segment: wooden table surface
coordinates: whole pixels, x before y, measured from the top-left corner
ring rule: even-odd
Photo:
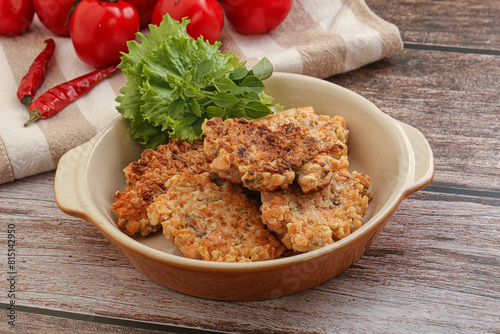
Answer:
[[[368,4],[377,15],[399,26],[405,45],[404,50],[393,56],[355,71],[327,79],[367,97],[387,114],[422,131],[433,147],[436,163],[434,180],[429,186],[405,199],[372,246],[353,266],[339,276],[319,286],[288,297],[258,302],[221,302],[190,297],[160,286],[142,275],[127,262],[95,228],[89,228],[88,222],[65,215],[57,206],[53,192],[53,171],[0,186],[1,263],[2,268],[0,333],[13,327],[8,325],[7,227],[14,223],[16,231],[16,333],[201,333],[206,331],[252,333],[334,333],[339,332],[384,333],[500,333],[500,19],[500,0],[437,1],[433,0],[367,0]]]

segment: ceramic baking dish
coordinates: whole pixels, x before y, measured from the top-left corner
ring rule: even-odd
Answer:
[[[320,114],[344,116],[349,129],[349,169],[368,174],[371,178],[370,191],[373,197],[362,227],[344,239],[312,252],[266,261],[250,263],[219,263],[185,258],[160,232],[148,237],[130,237],[116,227],[116,214],[110,209],[115,191],[122,191],[126,188],[123,168],[133,161],[138,159],[143,148],[129,138],[127,121],[120,117],[113,121],[90,141],[70,151],[60,159],[55,178],[55,193],[57,202],[61,209],[68,214],[91,222],[131,264],[149,278],[171,289],[194,296],[222,300],[259,300],[289,295],[315,286],[333,278],[351,266],[369,247],[404,198],[426,186],[432,180],[434,171],[434,160],[431,148],[421,132],[386,115],[373,104],[358,94],[324,80],[296,74],[276,73],[266,81],[266,92],[275,97],[275,101],[287,107],[313,106],[316,112]]]

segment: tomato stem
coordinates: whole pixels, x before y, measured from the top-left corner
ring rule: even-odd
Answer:
[[[72,14],[76,7],[81,1],[82,0],[75,0],[75,1],[72,6],[68,14],[65,24],[67,25],[69,22]]]
[[[68,24],[70,20],[71,16],[74,11],[76,7],[82,0],[75,0],[75,1],[68,14],[65,24]],[[98,1],[110,2],[115,3],[119,1],[120,0],[100,0]]]

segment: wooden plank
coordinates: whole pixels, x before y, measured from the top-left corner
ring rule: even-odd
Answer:
[[[292,296],[272,300],[242,303],[220,302],[190,297],[159,286],[135,270],[121,256],[89,223],[65,215],[56,206],[49,186],[38,190],[33,184],[45,184],[53,173],[46,173],[2,188],[17,190],[22,194],[32,191],[34,200],[22,195],[12,202],[2,198],[0,206],[0,222],[2,226],[8,221],[17,221],[19,243],[18,296],[16,300],[19,305],[44,309],[158,323],[171,326],[184,326],[226,331],[280,333],[324,333],[335,327],[338,331],[371,329],[375,332],[409,330],[418,326],[424,332],[437,332],[457,330],[464,333],[497,330],[500,292],[497,288],[500,271],[498,263],[500,237],[497,231],[500,200],[492,198],[476,198],[474,202],[458,196],[422,191],[406,199],[373,245],[357,263],[342,275],[317,287]],[[37,208],[23,213],[21,208],[31,206]]]
[[[494,56],[444,52],[429,52],[418,50],[404,50],[389,59],[383,60],[349,73],[331,77],[330,81],[352,90],[367,98],[387,114],[422,131],[431,144],[436,160],[435,184],[493,191],[498,195],[500,188],[500,166],[497,161],[500,150],[499,121],[500,117],[499,97],[500,85],[500,57]]]
[[[241,303],[220,302],[190,297],[159,286],[135,270],[90,223],[67,216],[58,209],[53,193],[53,172],[46,173],[0,186],[0,226],[16,223],[18,235],[18,267],[16,303],[21,306],[18,320],[23,333],[44,333],[37,326],[45,326],[46,332],[99,333],[154,333],[155,328],[147,331],[141,325],[152,321],[162,326],[158,331],[180,332],[177,328],[201,328],[231,332],[300,333],[352,332],[357,331],[378,333],[395,332],[458,332],[462,333],[499,332],[500,296],[499,235],[498,230],[500,198],[498,119],[500,115],[498,101],[500,60],[497,56],[415,50],[404,50],[395,56],[329,80],[355,91],[368,98],[388,114],[421,130],[432,144],[436,159],[436,177],[432,185],[405,200],[372,246],[355,265],[338,277],[317,287],[292,296],[273,300]],[[391,4],[377,0],[367,0],[368,4],[382,17],[398,25],[406,42],[498,50],[498,1],[466,0],[459,5],[449,1],[403,1]],[[0,253],[0,261],[6,264],[6,253]],[[8,302],[6,295],[2,294],[0,304]],[[6,233],[1,233],[0,242],[5,243]],[[1,319],[6,319],[2,308]]]
[[[341,330],[367,329],[367,322],[375,332],[406,329],[416,326],[428,331],[456,330],[471,333],[481,330],[495,331],[499,295],[495,288],[498,278],[497,223],[500,219],[498,211],[498,198],[450,195],[423,191],[405,200],[376,242],[358,262],[344,274],[318,287],[293,296],[269,301],[245,303],[224,303],[193,298],[158,286],[132,268],[89,223],[65,215],[58,208],[53,197],[53,172],[40,175],[0,186],[0,224],[16,221],[19,227],[20,249],[19,304],[27,306],[40,307],[58,311],[93,314],[106,317],[155,322],[168,325],[246,332],[284,333],[288,332],[321,333],[333,328]],[[495,57],[440,53],[430,55],[424,51],[406,50],[396,56],[342,76],[335,76],[332,80],[365,96],[390,115],[422,130],[435,150],[437,163],[436,183],[447,191],[451,184],[482,191],[498,192],[498,185],[483,178],[485,173],[494,181],[494,155],[498,142],[493,139],[486,147],[480,141],[495,133],[497,128],[494,96],[499,84],[493,79],[498,61]],[[458,68],[468,68],[457,80],[434,73],[443,66],[455,76]],[[479,116],[470,128],[470,109]],[[470,159],[465,159],[456,152],[470,152]],[[448,107],[440,107],[448,100]]]
[[[124,334],[141,334],[170,333],[201,334],[202,332],[196,329],[178,328],[142,322],[124,321],[120,319],[112,318],[102,318],[92,315],[78,314],[74,314],[49,310],[20,307],[16,315],[16,319],[13,325],[3,326],[2,333],[44,334],[64,333],[79,334],[117,333]],[[7,314],[3,308],[0,312],[3,320]]]
[[[439,45],[463,48],[475,48],[485,50],[493,50],[500,51],[500,27],[498,19],[500,15],[500,2],[496,0],[464,0],[459,2],[453,1],[417,0],[406,0],[389,2],[382,0],[366,0],[367,5],[380,17],[394,24],[399,28],[404,42],[428,45]]]
[[[447,195],[428,193],[423,191],[405,200],[375,243],[361,259],[340,278],[353,283],[349,289],[331,280],[320,288],[337,293],[342,293],[371,306],[378,305],[375,309],[358,310],[372,314],[375,331],[389,329],[412,332],[415,328],[422,328],[422,332],[497,332],[500,328],[499,318],[500,310],[500,273],[498,257],[498,245],[500,238],[496,232],[500,219],[499,200],[488,200],[488,204],[466,203],[450,200]]]

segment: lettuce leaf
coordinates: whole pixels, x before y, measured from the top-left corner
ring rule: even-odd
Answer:
[[[150,25],[150,34],[137,33],[137,40],[128,42],[128,53],[123,53],[118,67],[124,72],[127,81],[116,100],[119,104],[116,109],[130,122],[130,137],[149,148],[155,149],[158,145],[167,143],[169,139],[195,141],[203,138],[201,127],[204,120],[217,116],[223,118],[243,117],[249,119],[262,117],[280,108],[272,104],[272,98],[265,93],[263,80],[272,75],[273,68],[270,62],[265,58],[250,70],[245,67],[245,63],[232,53],[222,54],[219,49],[221,42],[210,44],[201,37],[195,40],[187,34],[186,29],[189,20],[184,19],[180,22],[166,14],[160,26]]]

